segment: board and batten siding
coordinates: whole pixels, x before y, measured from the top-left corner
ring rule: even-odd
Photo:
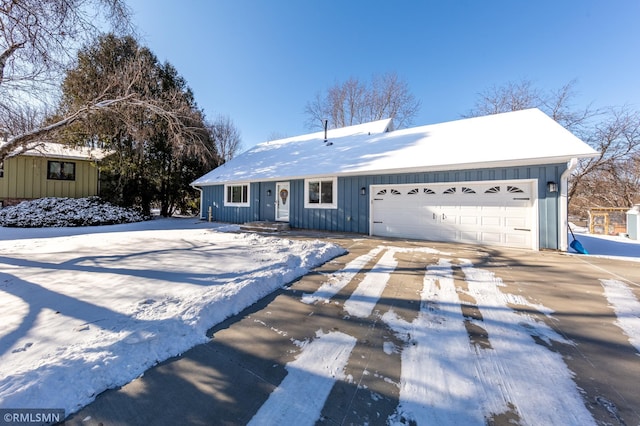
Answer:
[[[290,180],[290,224],[292,228],[310,229],[365,234],[369,234],[370,186],[384,184],[402,184],[445,183],[502,180],[536,179],[538,183],[539,248],[559,249],[559,227],[557,216],[560,209],[560,192],[547,193],[547,182],[553,181],[560,185],[561,174],[566,170],[566,163],[547,165],[416,173],[386,174],[371,176],[338,177],[338,200],[336,209],[304,209],[304,179]],[[206,219],[208,206],[212,206],[213,220],[234,223],[241,223],[259,220],[273,220],[275,213],[274,201],[275,183],[271,182],[251,183],[251,207],[224,207],[224,185],[208,186],[203,187],[203,208],[202,217]],[[271,189],[271,197],[267,197],[267,189]],[[361,195],[361,188],[365,188],[365,195]]]
[[[64,159],[23,155],[4,159],[4,175],[0,180],[0,199],[34,199],[46,197],[62,197],[79,198],[98,195],[98,172],[96,164],[92,161]],[[72,181],[57,180],[47,179],[47,166],[49,160],[56,161],[74,162],[76,166],[76,179]]]
[[[206,186],[202,188],[202,207],[201,218],[207,218],[209,213],[209,209],[211,209],[212,220],[222,222],[239,224],[259,220],[260,214],[260,201],[259,197],[260,193],[260,183],[250,183],[250,196],[251,198],[249,207],[224,207],[224,200],[225,194],[224,185]]]

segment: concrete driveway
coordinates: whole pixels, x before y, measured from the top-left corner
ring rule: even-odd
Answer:
[[[419,317],[450,308],[461,320],[448,323],[465,331],[462,344],[479,356],[501,349],[493,314],[506,314],[517,319],[514,326],[526,331],[537,323],[556,336],[555,340],[532,330],[525,353],[504,358],[508,362],[496,363],[502,373],[494,387],[480,368],[476,377],[464,383],[472,388],[486,384],[486,398],[492,398],[493,387],[501,388],[496,403],[507,408],[484,415],[484,424],[532,424],[544,420],[544,424],[581,423],[580,414],[564,413],[555,406],[526,408],[527,402],[545,394],[552,403],[568,396],[561,384],[538,388],[538,376],[556,376],[546,359],[557,359],[567,371],[582,408],[597,424],[640,425],[640,360],[637,349],[631,344],[605,294],[603,280],[623,284],[640,301],[640,267],[638,263],[568,255],[554,252],[537,252],[436,243],[292,232],[287,238],[327,238],[343,246],[349,251],[212,330],[210,342],[157,366],[124,387],[102,393],[96,401],[69,418],[66,425],[131,425],[166,424],[243,425],[253,419],[256,424],[286,424],[278,405],[300,405],[296,424],[304,424],[313,404],[319,404],[320,415],[310,422],[321,424],[386,424],[389,419],[398,424],[420,424],[421,420],[468,423],[467,413],[480,409],[472,405],[460,410],[453,395],[443,398],[447,385],[437,397],[446,402],[448,411],[428,412],[428,417],[412,416],[407,379],[407,348],[421,341],[405,337],[387,321],[391,318],[402,324],[418,324]],[[351,336],[352,349],[345,354],[343,367],[333,372],[324,396],[317,396],[293,384],[297,375],[311,342],[325,340],[323,336]],[[431,305],[424,300],[425,271],[440,274],[437,264],[447,266],[459,303]],[[474,283],[465,264],[493,279],[508,303],[503,307],[490,309],[473,290]],[[432,362],[442,353],[456,374],[468,367],[466,362],[453,363],[450,341],[433,340],[420,373],[435,381],[438,374]],[[380,286],[381,280],[370,278],[375,273],[386,277],[376,299],[358,292]],[[468,395],[469,401],[485,405],[482,395]],[[536,377],[514,380],[520,370]],[[317,293],[331,284],[340,291]],[[315,366],[325,361],[312,359],[304,366]],[[433,288],[444,291],[442,276]],[[436,400],[422,404],[437,408]],[[323,392],[316,380],[308,382]],[[446,371],[440,383],[447,383]]]

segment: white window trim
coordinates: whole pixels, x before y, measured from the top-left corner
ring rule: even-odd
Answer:
[[[226,207],[250,207],[251,193],[251,187],[250,183],[246,183],[242,182],[244,183],[240,183],[226,184],[224,186],[224,195],[223,193],[224,205]],[[227,199],[228,187],[235,187],[238,186],[247,186],[247,202],[229,202]]]
[[[337,177],[319,177],[315,178],[305,179],[304,196],[304,208],[311,209],[337,209]],[[309,203],[309,183],[320,181],[332,181],[332,203]]]

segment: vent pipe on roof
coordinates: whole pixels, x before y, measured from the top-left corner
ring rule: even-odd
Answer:
[[[327,136],[328,120],[326,119],[322,121],[324,121],[324,142],[326,143],[328,139]]]

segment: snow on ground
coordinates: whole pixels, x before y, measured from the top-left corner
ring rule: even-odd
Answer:
[[[636,299],[630,287],[622,281],[614,280],[602,280],[601,282],[604,289],[605,295],[609,303],[613,308],[617,317],[616,323],[628,337],[630,342],[640,354],[640,301]]]
[[[22,202],[14,206],[10,206],[0,209],[0,226],[13,227],[63,227],[101,225],[137,222],[144,220],[143,216],[134,210],[116,206],[102,200],[98,196],[83,198],[71,198],[49,197]]]
[[[68,415],[91,401],[103,390],[125,384],[156,363],[206,341],[206,330],[262,297],[344,251],[340,247],[318,241],[299,241],[224,232],[238,230],[234,225],[211,224],[194,219],[161,219],[131,224],[68,228],[0,228],[0,305],[3,309],[0,330],[0,407],[64,407]],[[563,415],[566,423],[588,424],[594,422],[582,403],[568,368],[555,352],[537,343],[532,337],[545,342],[564,340],[544,324],[510,310],[506,304],[518,296],[502,293],[499,278],[449,254],[429,250],[441,259],[426,269],[420,315],[409,324],[390,311],[382,318],[403,341],[399,408],[389,423],[414,418],[428,418],[440,424],[457,424],[463,414],[467,423],[483,424],[489,416],[512,410],[526,423],[547,423],[549,414]],[[344,369],[355,340],[344,333],[319,331],[315,340],[305,343],[299,357],[286,367],[290,373],[253,419],[258,424],[263,413],[315,423],[326,395],[305,395],[310,404],[288,413],[277,401],[310,389],[329,389],[334,381],[344,379]],[[302,303],[328,302],[369,262],[381,255],[378,265],[366,273],[363,281],[373,284],[356,290],[344,305],[346,313],[367,317],[388,282],[387,277],[398,264],[391,254],[414,249],[381,246],[349,263],[343,270],[326,276],[326,282],[313,294],[303,296]],[[486,328],[491,336],[488,349],[470,345],[464,322],[476,320],[462,317],[459,297],[451,274],[453,266],[464,271],[469,293],[476,299],[484,320],[475,324]],[[638,301],[616,282],[602,281],[608,300],[618,315],[618,323],[635,346],[638,341]],[[591,254],[640,261],[640,243],[622,238],[575,234]],[[523,374],[538,381],[535,388],[549,389],[549,393],[532,393],[518,387]],[[530,307],[551,316],[551,311],[541,305]],[[522,297],[517,303],[528,305]],[[385,346],[385,353],[395,350]]]
[[[419,315],[410,322],[400,317],[391,309],[381,317],[404,343],[401,352],[400,402],[395,413],[387,419],[388,424],[484,425],[495,416],[510,415],[520,424],[596,424],[581,397],[580,391],[573,380],[573,374],[560,355],[551,346],[551,341],[572,344],[544,323],[527,314],[518,313],[508,306],[514,301],[546,314],[552,313],[547,307],[530,303],[522,296],[504,293],[502,281],[491,272],[477,268],[469,260],[449,258],[450,253],[437,253],[438,261],[426,267]],[[400,251],[421,250],[381,246],[350,262],[343,270],[334,273],[336,277],[343,277],[352,264],[360,265],[364,258],[373,259],[383,250],[382,256],[375,266],[365,274],[362,283],[369,282],[368,286],[359,285],[343,305],[344,311],[354,315],[348,307],[359,307],[359,302],[366,299],[370,305],[375,305],[388,281],[386,276],[398,266],[393,256]],[[301,424],[316,424],[318,413],[296,403],[301,388],[292,386],[285,379],[268,400],[269,413],[279,418],[286,414]],[[330,364],[332,371],[341,372],[346,359],[314,346],[315,341],[306,345],[298,360],[305,359],[333,360]],[[479,318],[464,317],[460,292],[465,292],[475,300]],[[470,322],[487,333],[487,341],[472,342],[465,324]],[[301,302],[316,301],[326,303],[327,289],[321,286],[316,293],[304,296]],[[459,288],[454,279],[454,266],[463,272],[467,289]],[[314,388],[328,378],[319,372],[317,377],[309,377],[307,387]],[[369,310],[354,309],[359,317],[374,314]],[[276,398],[280,401],[295,401],[274,406],[270,401]],[[254,420],[263,418],[264,405]],[[383,347],[384,353],[391,353],[394,349]],[[327,278],[328,284],[333,282],[331,274]]]
[[[301,352],[294,361],[288,363],[286,367],[288,374],[279,386],[269,397],[249,423],[254,426],[261,425],[315,425],[320,417],[325,402],[336,380],[342,380],[347,379],[344,370],[351,352],[356,344],[356,338],[338,331],[333,331],[325,334],[319,329],[312,343],[305,343]]]
[[[392,272],[396,269],[397,263],[395,259],[395,254],[392,250],[388,250],[361,282],[348,300],[344,303],[344,309],[349,315],[361,318],[367,318],[372,312],[387,284]]]
[[[592,234],[589,234],[587,229],[570,225],[574,231],[576,240],[579,241],[590,256],[594,256],[633,261],[640,261],[640,240],[633,240],[627,237]],[[573,242],[573,238],[569,233],[568,238],[569,243]],[[572,248],[568,248],[570,253],[577,253]]]
[[[327,302],[341,290],[359,273],[361,269],[379,253],[382,249],[382,246],[368,253],[360,256],[348,263],[343,270],[337,273],[330,274],[328,279],[317,291],[312,294],[306,294],[302,296],[302,301],[305,303],[310,304],[320,300]]]
[[[400,318],[391,310],[382,319],[407,343],[402,352],[402,364],[400,388],[400,404],[395,415],[389,419],[391,424],[405,424],[407,419],[427,424],[452,425],[457,424],[482,425],[494,415],[515,411],[523,424],[595,424],[581,398],[570,371],[558,353],[537,344],[532,335],[565,343],[569,343],[546,325],[530,317],[519,314],[508,307],[511,297],[500,292],[501,280],[489,272],[476,268],[467,260],[458,258],[455,262],[464,272],[469,294],[477,301],[476,307],[481,314],[482,321],[465,318],[462,313],[461,304],[454,281],[451,259],[441,258],[437,265],[429,266],[425,275],[420,314],[411,324]],[[489,342],[470,344],[465,324],[468,320],[485,329],[489,337]],[[545,389],[545,392],[531,392],[530,389]]]
[[[213,225],[192,219],[159,219],[132,224],[78,228],[0,229],[0,305],[2,309],[2,324],[0,328],[0,407],[63,407],[68,415],[89,403],[103,390],[127,383],[155,364],[207,340],[206,330],[257,301],[264,296],[345,251],[336,245],[318,241],[296,241],[255,235],[218,232]]]

